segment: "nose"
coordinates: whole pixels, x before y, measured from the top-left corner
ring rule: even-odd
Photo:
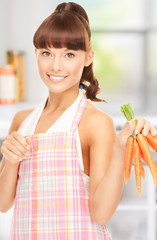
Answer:
[[[58,72],[58,71],[62,71],[63,69],[63,64],[62,60],[60,56],[55,56],[53,59],[51,65],[52,63],[52,67],[53,71]]]

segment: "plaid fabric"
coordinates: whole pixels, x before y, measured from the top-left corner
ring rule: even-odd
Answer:
[[[10,237],[11,240],[103,240],[111,240],[111,237],[106,227],[101,225],[96,224],[90,215],[88,205],[89,199],[89,195],[85,189],[83,180],[78,160],[76,141],[76,131],[83,112],[86,106],[87,100],[85,96],[84,96],[81,101],[76,115],[74,119],[71,131],[67,132],[51,133],[42,133],[33,135],[33,153],[22,161],[19,170],[19,175],[17,187],[14,212]]]

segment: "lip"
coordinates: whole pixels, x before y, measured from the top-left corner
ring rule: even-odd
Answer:
[[[67,76],[59,76],[55,75],[47,74],[50,80],[51,81],[56,83],[64,81]]]

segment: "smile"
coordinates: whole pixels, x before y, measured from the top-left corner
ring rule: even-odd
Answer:
[[[67,77],[65,76],[58,76],[48,75],[51,80],[55,82],[58,82],[62,81]]]

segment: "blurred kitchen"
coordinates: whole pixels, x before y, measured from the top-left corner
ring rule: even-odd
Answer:
[[[125,121],[124,117],[120,111],[120,106],[125,103],[131,102],[136,116],[144,116],[157,128],[157,20],[157,0],[96,0],[79,1],[73,1],[82,5],[88,13],[91,25],[92,35],[92,45],[95,52],[94,66],[95,74],[99,81],[101,89],[100,97],[102,97],[109,103],[96,103],[97,106],[112,116],[118,132]],[[12,119],[15,113],[21,109],[34,107],[47,95],[47,91],[39,77],[36,62],[33,43],[32,39],[35,31],[41,22],[54,10],[55,6],[63,1],[51,0],[0,0],[0,27],[1,31],[0,44],[0,144],[7,134]],[[133,172],[128,184],[124,188],[122,199],[114,216],[108,224],[113,240],[157,240],[157,192],[154,186],[149,171],[145,165],[146,175],[146,179],[142,183],[142,196],[139,197],[136,190],[135,179]],[[0,213],[0,240],[9,240],[9,230],[13,208],[7,213]],[[157,155],[152,156],[157,160]]]

